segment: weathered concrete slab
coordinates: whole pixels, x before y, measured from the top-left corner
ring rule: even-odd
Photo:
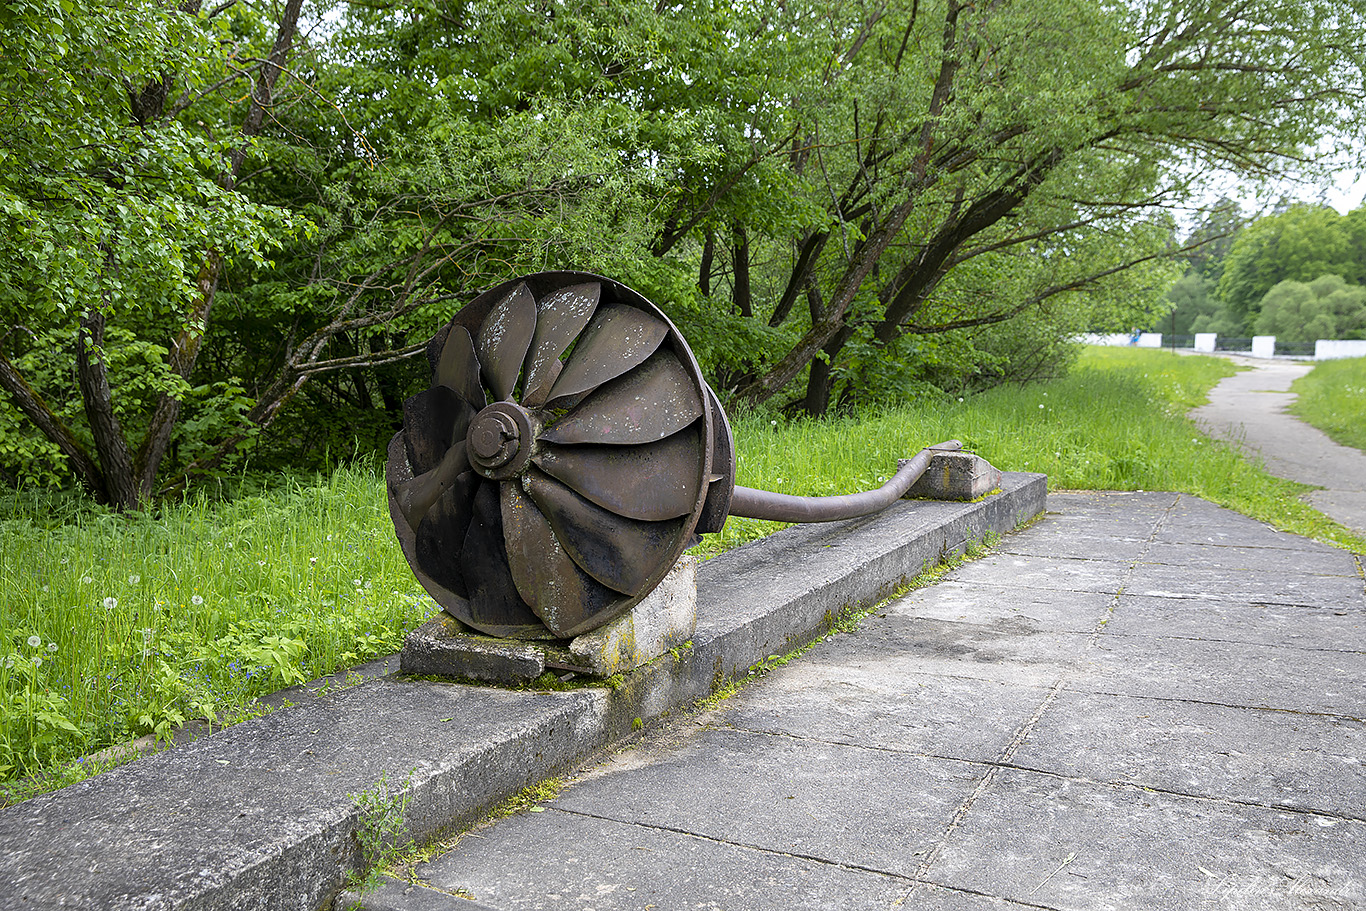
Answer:
[[[1342,575],[1315,575],[1277,571],[1261,572],[1164,564],[1140,563],[1129,578],[1126,591],[1138,595],[1205,600],[1227,600],[1274,604],[1320,605],[1347,609],[1362,608],[1365,586],[1359,577]]]
[[[840,666],[852,681],[880,678],[914,680],[926,677],[957,677],[1034,687],[1049,687],[1069,672],[1085,670],[1090,662],[1089,635],[1082,633],[1052,633],[1033,630],[1026,621],[979,624],[925,620],[905,620],[890,628],[885,620],[875,624],[871,618],[864,621],[859,642],[836,638],[818,653],[802,657],[804,662]]]
[[[888,606],[887,612],[896,616],[936,620],[987,623],[1024,618],[1054,631],[1090,633],[1108,615],[1115,599],[1111,592],[1080,592],[1022,588],[999,583],[947,581],[914,592]]]
[[[867,869],[910,875],[938,837],[944,820],[972,790],[983,769],[973,765],[889,751],[737,731],[699,729],[683,743],[672,742],[664,754],[624,755],[593,771],[552,803],[562,810],[644,826],[688,832],[698,836]]]
[[[1125,595],[1120,598],[1106,629],[1112,635],[1203,639],[1311,649],[1360,652],[1366,650],[1366,606],[1306,606],[1236,601],[1182,599]]]
[[[1350,552],[1327,547],[1289,549],[1281,548],[1153,542],[1143,553],[1144,562],[1176,566],[1249,572],[1277,572],[1297,574],[1338,576],[1359,580],[1357,559]]]
[[[1305,538],[1289,533],[1193,497],[1183,496],[1172,510],[1170,518],[1153,538],[1156,543],[1226,545],[1236,544],[1241,547],[1261,547],[1294,550],[1322,550],[1325,546]]]
[[[366,911],[385,909],[460,911],[496,908],[506,911],[562,911],[576,908],[597,911],[694,911],[699,908],[745,909],[749,911],[789,911],[793,909],[862,909],[882,911],[904,901],[914,884],[898,877],[794,855],[547,808],[544,813],[519,817],[462,841],[448,856],[417,868],[418,876],[431,886],[408,893],[397,883],[365,896]],[[1005,903],[984,903],[979,896],[933,887],[918,894],[914,907],[934,911],[973,911],[980,908],[1007,908]],[[564,847],[547,855],[543,848],[547,834]],[[451,891],[473,896],[473,902],[450,895]]]
[[[1108,636],[1089,654],[1083,669],[1072,679],[1071,686],[1083,691],[1187,700],[1256,708],[1267,707],[1300,712],[1325,712],[1359,718],[1366,717],[1366,652],[1339,652],[1233,642]]]
[[[1007,553],[991,554],[955,570],[945,578],[952,581],[995,584],[1049,590],[1096,592],[1114,594],[1120,590],[1131,567],[1130,562],[1102,560],[1041,557]]]
[[[1207,704],[1065,692],[1055,700],[1013,757],[1014,764],[1104,783],[1117,783],[1268,806],[1287,806],[1366,820],[1366,722],[1327,715],[1236,708]]]
[[[993,762],[1007,747],[1015,730],[1042,704],[1048,690],[1000,681],[963,677],[942,677],[869,674],[847,675],[827,662],[812,663],[806,657],[820,658],[824,644],[803,659],[770,674],[763,687],[752,687],[729,701],[724,723],[736,729],[980,762]]]
[[[822,632],[846,610],[878,600],[921,569],[991,533],[1002,533],[1042,510],[1046,491],[1042,475],[1006,474],[1002,493],[976,503],[902,502],[873,518],[822,526],[799,526],[707,562],[698,573],[698,624],[691,647],[624,675],[615,689],[595,687],[560,693],[514,692],[439,682],[381,678],[260,718],[0,812],[0,909],[314,909],[326,907],[359,863],[355,794],[376,790],[381,779],[406,783],[408,832],[420,838],[466,822],[526,784],[563,772],[634,729],[691,703],[769,654],[782,653]]]
[[[935,882],[964,889],[974,889],[1060,911],[1124,911],[1163,908],[1204,908],[1246,911],[1298,908],[1356,908],[1366,906],[1366,824],[1323,816],[1101,785],[1021,771],[1002,770],[992,788],[982,795],[948,842],[928,877]]]

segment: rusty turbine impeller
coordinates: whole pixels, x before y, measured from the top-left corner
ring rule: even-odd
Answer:
[[[434,337],[428,348],[434,385],[404,403],[404,429],[390,442],[387,470],[390,509],[402,548],[419,581],[446,611],[477,631],[520,638],[569,638],[600,626],[626,611],[657,586],[698,532],[719,530],[727,514],[733,485],[733,449],[728,423],[681,335],[665,316],[643,297],[614,281],[583,273],[553,272],[509,281],[477,297]]]
[[[583,272],[546,272],[508,281],[475,298],[427,346],[434,385],[404,403],[404,429],[390,442],[386,475],[390,509],[402,550],[419,581],[447,612],[475,630],[502,637],[570,639],[619,617],[656,587],[699,533],[719,532],[729,514],[792,522],[831,521],[879,512],[901,497],[924,472],[934,453],[959,449],[958,441],[945,441],[901,463],[894,477],[877,490],[832,497],[797,497],[736,486],[733,438],[723,411],[680,333],[652,303],[617,282]]]

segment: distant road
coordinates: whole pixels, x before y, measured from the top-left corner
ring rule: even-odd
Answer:
[[[1236,363],[1253,368],[1222,380],[1209,394],[1210,403],[1190,412],[1190,416],[1215,438],[1232,440],[1253,456],[1260,456],[1270,474],[1325,488],[1305,495],[1312,506],[1366,537],[1366,452],[1337,444],[1320,431],[1287,413],[1287,408],[1297,396],[1289,391],[1292,382],[1312,370],[1312,364],[1231,356]]]

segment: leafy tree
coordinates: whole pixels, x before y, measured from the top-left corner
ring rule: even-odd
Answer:
[[[1263,300],[1273,286],[1285,281],[1306,283],[1326,274],[1336,274],[1352,284],[1366,284],[1366,209],[1342,216],[1329,207],[1296,205],[1276,214],[1255,221],[1241,232],[1229,251],[1216,294],[1232,317],[1247,332],[1256,323]]]
[[[1186,198],[1193,173],[1273,174],[1298,164],[1321,135],[1349,130],[1361,93],[1363,3],[1163,2],[1126,6],[1063,1],[982,5],[944,2],[766,6],[744,38],[755,57],[805,60],[793,73],[778,73],[740,132],[751,140],[740,154],[724,157],[705,183],[680,185],[657,250],[706,267],[720,226],[747,212],[737,193],[792,199],[784,221],[744,221],[747,257],[732,256],[731,296],[718,306],[783,329],[782,342],[736,381],[736,394],[753,401],[769,400],[806,374],[805,408],[817,414],[827,406],[844,348],[867,332],[885,348],[902,335],[936,334],[1023,318],[1056,297],[1088,292],[1167,251],[1165,207]],[[1013,257],[1030,257],[1049,280],[970,300],[954,294],[948,276],[971,260],[1006,263]],[[716,298],[717,289],[702,268],[699,281]]]
[[[1277,284],[1267,293],[1261,302],[1255,325],[1256,334],[1273,335],[1279,339],[1306,342],[1324,339],[1366,338],[1366,288],[1349,284],[1339,275],[1324,275],[1308,283],[1284,281]]]
[[[0,383],[15,407],[44,435],[41,445],[5,434],[3,459],[62,456],[73,474],[100,499],[127,508],[150,496],[184,399],[222,397],[225,390],[196,390],[189,381],[226,261],[264,262],[262,252],[291,230],[287,213],[254,203],[234,189],[248,140],[259,131],[294,35],[301,0],[286,2],[272,47],[258,56],[246,30],[255,20],[229,3],[204,13],[196,0],[171,8],[146,0],[77,4],[64,0],[10,0],[0,12],[0,221],[0,324],[10,327],[0,339]],[[224,106],[196,105],[217,88],[243,81],[250,89],[236,124]]]

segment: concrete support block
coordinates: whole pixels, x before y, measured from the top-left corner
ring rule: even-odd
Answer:
[[[1194,350],[1200,352],[1213,353],[1216,347],[1217,337],[1217,333],[1196,333],[1194,336]]]
[[[691,639],[697,623],[696,559],[685,555],[651,593],[626,613],[602,627],[565,643],[504,639],[477,634],[442,611],[407,636],[399,665],[402,673],[455,677],[513,686],[539,677],[548,667],[605,677],[637,668]]]
[[[1273,358],[1275,355],[1275,344],[1276,336],[1253,336],[1251,344],[1251,356],[1259,358]]]
[[[534,679],[545,671],[546,658],[544,649],[526,641],[485,636],[474,633],[450,615],[442,611],[410,633],[406,638],[400,661],[400,673],[456,677],[502,684],[515,684]]]
[[[951,452],[934,455],[926,471],[909,490],[905,496],[941,500],[973,500],[1000,487],[1002,483],[1002,473],[979,455],[963,452]]]
[[[595,675],[606,676],[627,671],[642,665],[689,640],[695,632],[697,617],[696,559],[685,554],[654,590],[630,611],[604,626],[576,638],[569,645],[570,652]]]

